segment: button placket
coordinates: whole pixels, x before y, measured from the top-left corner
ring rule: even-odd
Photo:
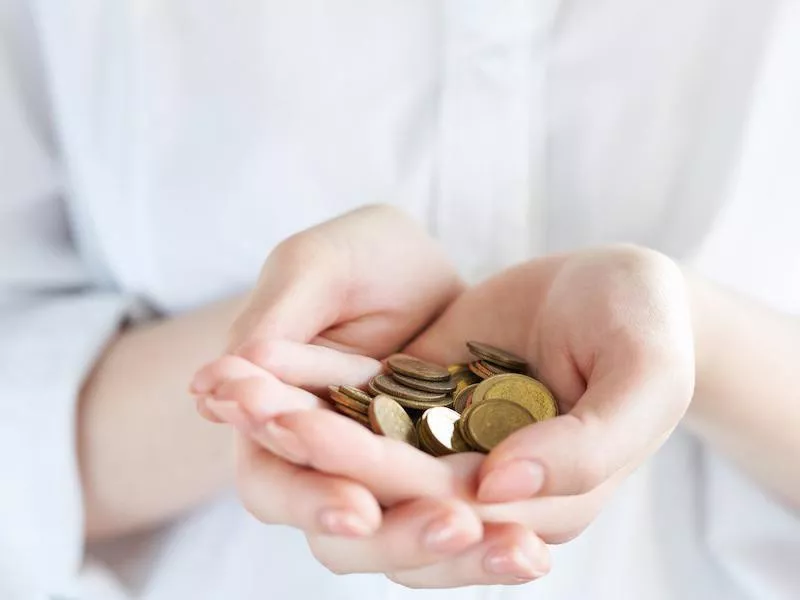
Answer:
[[[546,46],[558,4],[557,0],[546,2],[474,0],[470,1],[446,0],[443,5],[443,66],[440,111],[439,164],[436,219],[438,234],[453,255],[457,257],[464,274],[470,280],[480,279],[502,267],[542,252],[545,246],[545,214],[546,108],[545,104]]]

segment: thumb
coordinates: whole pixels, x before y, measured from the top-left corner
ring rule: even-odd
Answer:
[[[586,391],[570,413],[526,427],[507,438],[491,452],[482,466],[479,478],[478,499],[483,502],[506,502],[527,499],[537,495],[573,495],[586,493],[596,488],[624,467],[641,461],[663,443],[683,414],[691,396],[684,379],[673,375],[674,371],[661,364],[657,369],[646,368],[637,370],[635,365],[589,382]]]
[[[410,355],[439,364],[450,364],[475,360],[465,344],[469,341],[478,341],[496,346],[521,356],[528,356],[529,320],[515,303],[505,304],[499,309],[497,298],[508,298],[520,293],[512,287],[516,281],[500,278],[496,278],[463,293],[426,329],[419,334],[404,350]]]
[[[295,235],[280,243],[270,254],[263,267],[257,284],[248,301],[248,305],[232,326],[229,338],[228,351],[235,353],[244,345],[260,340],[281,339],[306,343],[337,321],[342,303],[341,299],[347,292],[347,264],[342,252],[332,248],[330,240],[323,235],[317,235],[313,229]]]

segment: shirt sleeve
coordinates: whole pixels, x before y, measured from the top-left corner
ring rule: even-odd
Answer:
[[[74,578],[80,568],[83,554],[83,515],[80,479],[77,463],[76,400],[87,373],[134,303],[113,289],[101,289],[70,242],[68,204],[61,195],[57,165],[24,98],[12,50],[0,42],[0,598],[12,600],[76,598]]]

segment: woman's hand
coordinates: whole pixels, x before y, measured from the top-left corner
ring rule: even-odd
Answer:
[[[409,447],[379,437],[329,410],[312,410],[327,406],[314,395],[332,384],[362,385],[381,368],[378,360],[405,345],[436,318],[464,288],[439,247],[415,224],[394,208],[374,207],[354,212],[286,240],[268,259],[249,305],[234,327],[229,354],[202,369],[191,384],[201,413],[212,420],[232,422],[240,431],[237,465],[238,486],[245,506],[263,522],[293,525],[306,531],[313,551],[325,565],[337,572],[384,572],[409,585],[434,587],[525,582],[547,570],[547,547],[533,533],[515,524],[484,526],[464,499],[463,484],[450,467]],[[383,516],[380,506],[391,507]]]
[[[562,416],[519,430],[491,452],[479,470],[477,498],[482,502],[497,503],[521,501],[540,496],[567,496],[587,494],[614,480],[616,475],[636,468],[666,440],[686,411],[693,395],[695,367],[691,311],[682,271],[670,260],[652,251],[626,245],[533,261],[505,272],[460,297],[445,314],[408,349],[409,353],[442,362],[464,358],[464,340],[476,339],[493,343],[526,357],[538,376],[559,399]]]
[[[527,427],[507,439],[486,458],[473,454],[458,455],[438,461],[452,468],[452,474],[429,472],[415,465],[412,453],[400,454],[381,464],[391,466],[390,482],[407,486],[427,486],[430,494],[451,492],[470,504],[484,523],[514,523],[531,530],[548,543],[564,542],[579,534],[595,517],[619,482],[659,447],[677,425],[691,401],[694,383],[694,347],[690,308],[681,271],[670,260],[652,251],[624,246],[533,261],[510,270],[461,295],[441,317],[405,350],[411,354],[443,364],[468,360],[465,342],[472,339],[490,342],[524,356],[559,399],[562,416]],[[293,432],[310,466],[323,471],[347,476],[377,493],[386,485],[380,474],[356,466],[374,456],[386,456],[380,448],[390,443],[337,416],[314,411],[278,417],[285,427]],[[428,570],[394,574],[401,581],[431,586]],[[339,543],[329,543],[322,559],[346,555]],[[452,562],[438,565],[438,577],[451,573]],[[347,439],[346,451],[330,453],[341,439]]]

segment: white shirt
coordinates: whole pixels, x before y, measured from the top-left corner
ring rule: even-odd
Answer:
[[[238,598],[416,599],[794,599],[800,597],[800,522],[716,454],[681,432],[627,482],[593,526],[576,541],[554,549],[555,571],[540,582],[520,587],[411,592],[376,576],[335,577],[313,561],[299,532],[257,524],[230,495],[156,534],[93,549],[83,562],[80,491],[75,462],[74,403],[81,381],[119,322],[141,300],[171,315],[251,285],[269,248],[291,233],[363,203],[393,201],[429,224],[471,281],[541,253],[618,241],[642,243],[694,264],[709,276],[787,312],[800,313],[800,68],[800,4],[790,0],[538,0],[208,1],[163,0],[55,2],[44,0],[0,0],[0,533],[0,599],[137,598],[153,600]]]

